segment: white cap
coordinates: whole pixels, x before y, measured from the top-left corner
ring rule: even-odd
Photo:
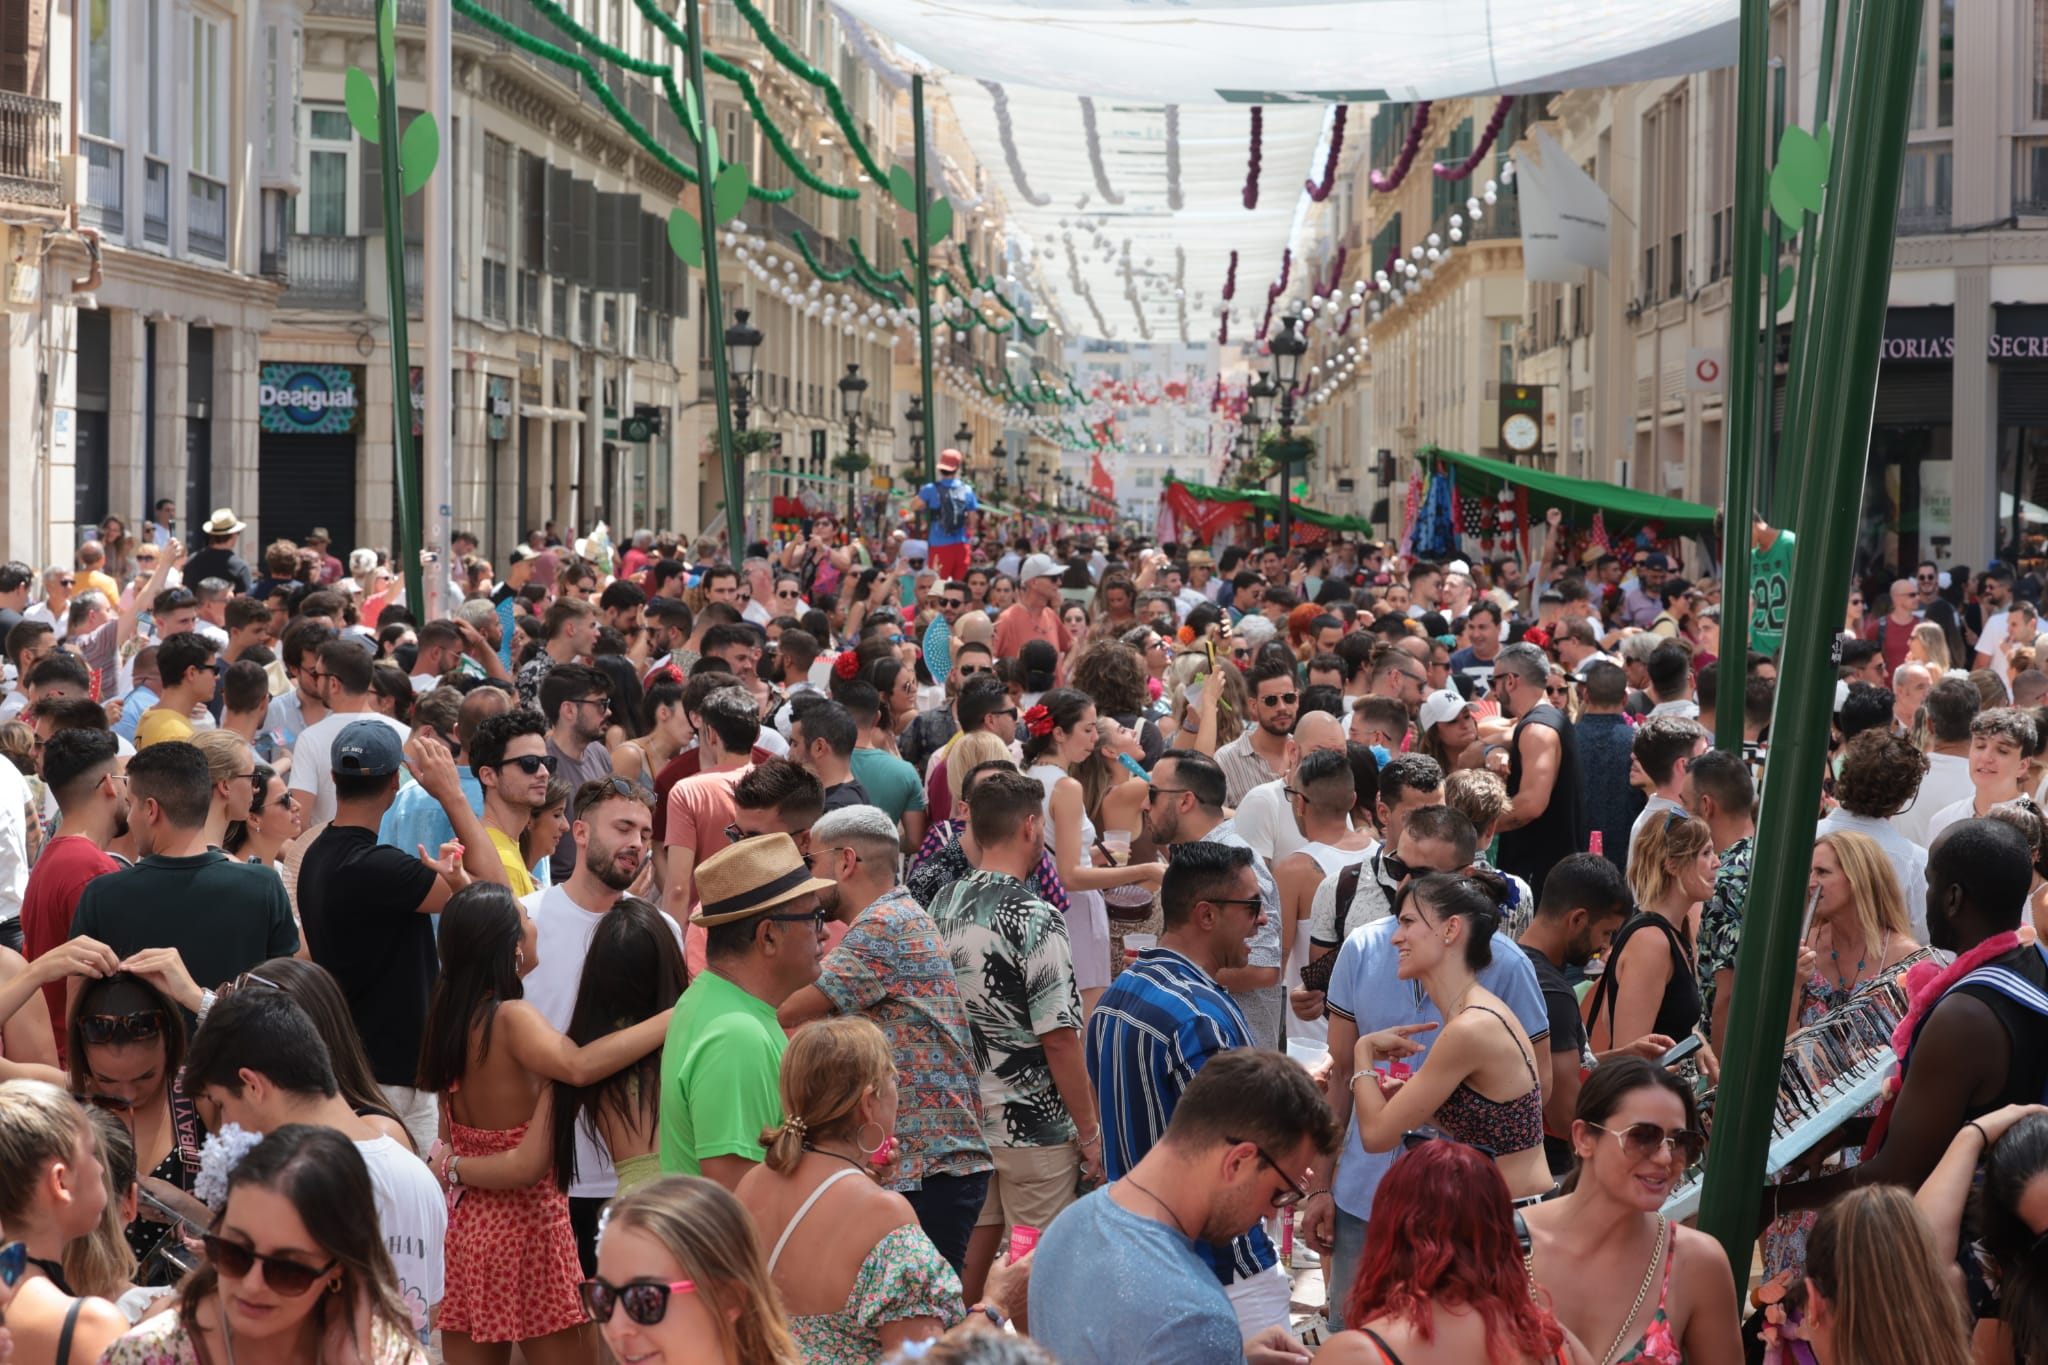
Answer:
[[[1020,581],[1026,582],[1045,577],[1064,577],[1065,569],[1049,555],[1041,554],[1034,554],[1027,557],[1022,566],[1019,576]]]
[[[1434,726],[1454,720],[1471,705],[1454,689],[1447,688],[1429,694],[1421,704],[1418,719],[1419,729],[1425,734]]]
[[[905,559],[929,559],[929,549],[928,542],[922,539],[906,539],[899,548],[900,555]]]

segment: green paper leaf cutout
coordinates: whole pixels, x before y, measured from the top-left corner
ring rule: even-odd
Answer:
[[[687,126],[686,130],[693,141],[700,140],[702,121],[699,111],[695,83],[686,83],[684,87],[684,97]]]
[[[915,181],[910,171],[898,165],[890,170],[888,188],[892,196],[903,209],[914,213],[916,209],[916,198]]]
[[[423,113],[414,118],[405,130],[400,145],[401,191],[405,196],[415,193],[428,181],[438,161],[440,147],[437,123],[431,113]]]
[[[1773,312],[1780,311],[1791,302],[1795,288],[1796,274],[1794,265],[1786,264],[1775,275],[1773,293],[1774,297]]]
[[[744,209],[749,189],[749,176],[744,164],[734,162],[719,172],[713,187],[712,207],[716,222],[722,224],[732,221]]]
[[[703,259],[703,235],[696,220],[679,207],[672,209],[668,224],[668,240],[672,250],[686,265],[701,268]]]
[[[370,76],[359,68],[350,67],[345,76],[344,95],[345,108],[352,127],[359,136],[373,145],[380,142],[379,105],[375,86]]]
[[[380,0],[377,19],[377,33],[380,56],[384,71],[395,79],[395,44],[396,0]]]
[[[1772,209],[1784,225],[1788,232],[1796,234],[1803,226],[1805,209],[1788,180],[1773,173],[1769,183],[1769,201]]]
[[[941,196],[931,205],[927,216],[926,243],[929,248],[947,239],[952,230],[954,214],[950,200]]]
[[[1823,207],[1825,186],[1829,167],[1828,150],[1815,136],[1795,125],[1786,127],[1782,135],[1773,174],[1773,180],[1784,179],[1788,193],[1810,212],[1819,213]]]

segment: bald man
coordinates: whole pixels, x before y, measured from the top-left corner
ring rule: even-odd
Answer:
[[[1234,816],[1235,827],[1269,869],[1303,846],[1304,837],[1284,790],[1294,783],[1302,758],[1315,751],[1346,752],[1344,722],[1326,712],[1314,711],[1301,714],[1291,734],[1282,776],[1254,787],[1246,793]]]
[[[1890,609],[1887,614],[1867,622],[1863,632],[1863,639],[1878,642],[1885,661],[1885,671],[1888,675],[1906,662],[1912,631],[1919,622],[1917,611],[1917,589],[1912,579],[1899,579],[1890,586]]]

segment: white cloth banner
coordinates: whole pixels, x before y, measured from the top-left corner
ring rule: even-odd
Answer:
[[[1606,194],[1544,128],[1535,133],[1539,162],[1523,156],[1516,161],[1516,188],[1520,197],[1525,277],[1532,282],[1580,283],[1585,269],[1607,274],[1609,251],[1610,205]]]

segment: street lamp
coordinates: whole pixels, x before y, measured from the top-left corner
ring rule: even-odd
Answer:
[[[1308,347],[1299,316],[1291,312],[1283,318],[1280,332],[1269,343],[1278,379],[1279,421],[1282,443],[1291,441],[1291,429],[1296,415],[1294,401],[1295,388],[1301,361]],[[1283,459],[1278,462],[1280,507],[1279,542],[1283,557],[1291,548],[1291,504],[1288,463]],[[1283,443],[1281,454],[1287,450]]]
[[[870,382],[860,375],[858,364],[848,362],[845,375],[837,384],[841,399],[842,412],[847,428],[847,444],[843,467],[848,476],[847,521],[849,528],[853,528],[856,515],[857,476],[868,463],[858,447],[860,421],[863,398]]]
[[[727,351],[728,373],[733,386],[732,397],[736,429],[740,432],[746,432],[756,351],[763,341],[763,332],[749,324],[750,311],[742,308],[734,310],[734,322],[725,329],[723,340]]]
[[[991,456],[995,466],[994,480],[996,493],[999,499],[1003,497],[1006,491],[1008,479],[1007,468],[1008,452],[1004,441],[999,437],[992,447]]]
[[[1271,403],[1277,392],[1269,372],[1262,372],[1250,382],[1247,389],[1248,407],[1252,426],[1263,429],[1269,422],[1271,415]]]
[[[973,438],[972,430],[963,419],[955,431],[953,438],[954,448],[960,450],[963,456],[967,454]]]
[[[915,484],[916,472],[923,470],[922,431],[925,415],[920,394],[913,392],[909,399],[905,414],[905,420],[909,428],[911,455],[911,471],[909,481]]]

